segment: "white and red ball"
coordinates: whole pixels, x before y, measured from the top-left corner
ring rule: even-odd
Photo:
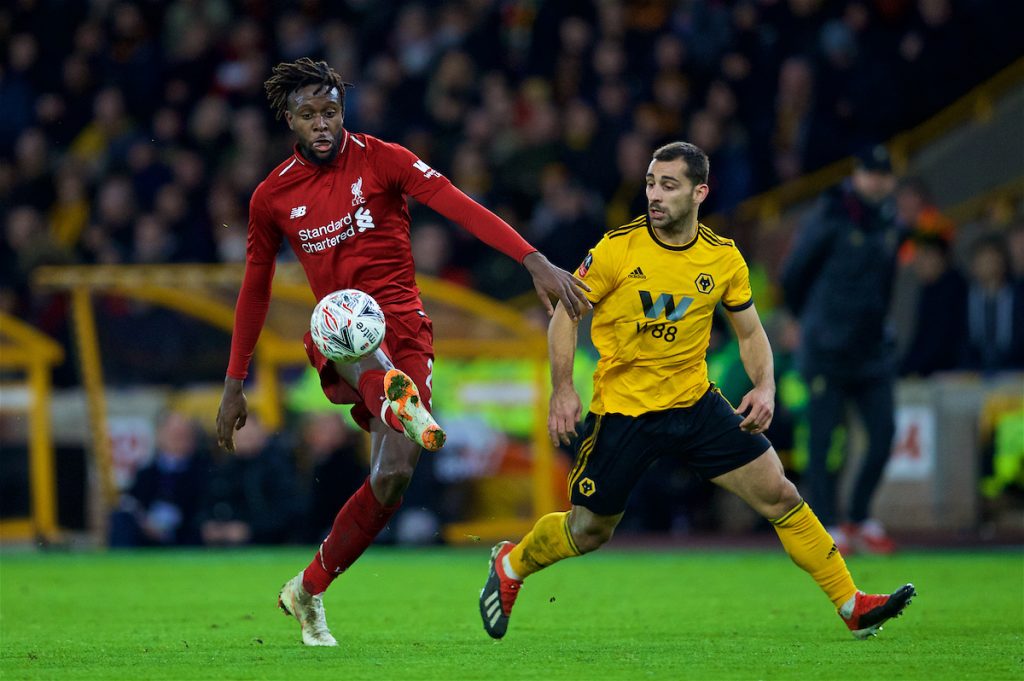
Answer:
[[[346,363],[354,362],[374,352],[383,340],[386,328],[384,313],[375,300],[363,291],[352,289],[343,289],[329,294],[319,301],[312,314],[310,328],[313,341],[321,353],[330,360]]]

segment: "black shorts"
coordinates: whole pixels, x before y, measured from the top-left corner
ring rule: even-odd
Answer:
[[[624,511],[629,496],[640,477],[654,461],[664,456],[678,456],[697,475],[708,480],[736,469],[757,458],[772,446],[764,435],[745,432],[738,427],[743,419],[713,385],[693,406],[633,416],[611,413],[602,415],[588,414],[576,446],[576,458],[568,480],[571,502],[600,515],[614,515]]]

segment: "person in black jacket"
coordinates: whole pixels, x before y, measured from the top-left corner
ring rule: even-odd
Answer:
[[[800,321],[802,339],[797,363],[810,389],[808,412],[810,439],[807,472],[808,499],[844,554],[856,548],[883,553],[893,552],[895,546],[878,521],[869,518],[870,505],[889,457],[894,433],[894,384],[895,364],[893,335],[886,322],[897,262],[897,251],[905,236],[897,222],[892,196],[896,181],[886,147],[879,145],[861,152],[851,178],[826,193],[804,224],[784,267],[782,283],[786,304]],[[857,474],[847,514],[849,522],[840,525],[836,486],[838,474],[828,464],[834,434],[844,419],[846,402],[853,401],[864,423],[868,439],[867,453]]]
[[[965,368],[979,371],[986,375],[1004,371],[1019,371],[1024,369],[1024,283],[1013,281],[1010,255],[1005,238],[999,232],[982,236],[972,245],[970,260],[970,276],[966,307],[967,319],[967,336],[963,352],[963,361]]]
[[[204,487],[204,457],[199,445],[199,437],[195,422],[184,414],[172,411],[161,417],[156,434],[156,445],[152,461],[138,471],[130,488],[121,496],[118,507],[110,516],[109,543],[111,547],[168,546],[199,544],[199,538],[196,519]]]
[[[912,263],[920,287],[911,341],[902,359],[900,375],[926,377],[936,372],[960,369],[962,351],[966,336],[967,284],[962,275],[950,264],[949,243],[939,234],[918,234],[913,239],[915,246]]]
[[[198,524],[204,545],[225,547],[253,544],[282,543],[289,539],[289,533],[297,514],[295,506],[298,497],[292,460],[279,439],[271,436],[259,419],[250,414],[243,429],[236,432],[235,453],[217,452],[206,478],[206,491],[198,515]]]

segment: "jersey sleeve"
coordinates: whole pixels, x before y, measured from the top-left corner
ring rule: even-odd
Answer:
[[[615,251],[610,247],[608,238],[604,238],[589,251],[575,273],[577,277],[586,283],[592,289],[585,294],[591,302],[596,304],[601,300],[615,287],[619,270],[619,263]]]
[[[250,205],[245,274],[237,300],[227,377],[244,380],[269,309],[276,257],[283,238],[279,229],[274,225],[270,211],[264,199],[261,185],[253,194]]]
[[[246,255],[246,263],[264,264],[275,262],[283,240],[283,234],[273,221],[272,213],[268,204],[264,184],[261,183],[254,192],[250,200]]]
[[[410,151],[399,144],[380,142],[379,166],[387,185],[396,189],[403,194],[411,196],[421,203],[427,204],[438,191],[452,185],[444,175],[429,166]]]
[[[527,255],[537,250],[507,223],[496,215],[466,195],[453,185],[448,186],[435,193],[425,205],[458,224],[488,245],[521,263]]]
[[[728,281],[721,300],[725,309],[734,312],[739,312],[753,305],[753,300],[748,266],[737,249],[736,254],[737,265],[732,276]]]

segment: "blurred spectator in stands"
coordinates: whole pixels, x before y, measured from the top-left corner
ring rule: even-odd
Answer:
[[[126,175],[114,175],[108,177],[98,189],[93,216],[82,242],[85,259],[91,263],[105,264],[124,263],[129,257],[132,246],[131,242],[134,231],[134,221],[136,214],[136,201],[131,182]]]
[[[601,82],[598,86],[596,98],[598,115],[601,129],[616,138],[621,135],[629,132],[630,116],[632,112],[632,104],[631,93],[625,82],[618,80]]]
[[[195,544],[199,541],[197,517],[203,493],[205,476],[203,455],[200,450],[198,432],[195,424],[189,417],[177,412],[169,412],[163,416],[157,429],[156,447],[152,461],[138,472],[128,492],[122,495],[118,508],[111,516],[109,542],[111,547],[165,546]]]
[[[7,211],[0,247],[0,288],[5,289],[9,297],[5,297],[13,307],[11,311],[26,317],[30,312],[30,295],[31,273],[37,266],[64,264],[71,262],[70,253],[55,241],[45,223],[43,214],[34,207],[19,205]]]
[[[141,9],[137,4],[125,2],[112,5],[108,37],[106,75],[110,82],[116,83],[124,94],[127,110],[138,120],[144,120],[151,116],[157,102],[161,79],[153,76],[161,71],[161,56],[147,25]]]
[[[784,62],[779,71],[774,123],[770,134],[772,143],[771,162],[776,180],[783,182],[797,178],[807,170],[805,159],[809,149],[813,148],[814,118],[814,93],[815,81],[813,69],[808,59],[795,55]]]
[[[224,94],[236,103],[256,103],[262,95],[262,83],[270,67],[267,50],[265,46],[266,38],[259,22],[252,16],[237,17],[229,26],[226,44],[222,46],[222,53],[213,74],[214,91]]]
[[[128,150],[127,167],[131,174],[132,185],[141,209],[146,210],[151,210],[155,203],[156,194],[163,185],[171,181],[172,177],[171,169],[167,166],[159,156],[158,147],[148,140],[140,139],[132,143]]]
[[[937,236],[949,244],[954,239],[956,232],[956,224],[943,214],[936,205],[930,189],[925,181],[918,177],[901,178],[897,186],[896,195],[897,219],[903,228],[912,236]],[[900,248],[899,259],[901,264],[909,264],[913,258],[918,240],[911,238]]]
[[[12,191],[15,200],[43,211],[48,210],[55,198],[55,191],[47,141],[41,130],[37,128],[29,128],[17,137],[15,149],[15,184]]]
[[[27,32],[7,36],[6,59],[5,68],[0,71],[0,154],[7,155],[22,132],[33,124],[38,81],[37,64],[39,48],[36,38]]]
[[[233,263],[244,262],[248,219],[247,208],[229,184],[220,179],[211,187],[207,199],[207,211],[211,222],[218,260],[224,263]]]
[[[166,224],[158,217],[152,214],[144,214],[137,219],[134,227],[133,250],[129,261],[134,264],[160,264],[174,261],[177,245],[175,236],[168,229]]]
[[[208,168],[212,171],[216,171],[224,151],[229,145],[230,140],[229,123],[232,119],[231,110],[225,98],[214,95],[207,95],[196,104],[188,125],[189,137],[198,156],[189,158],[180,154],[177,158],[184,158],[192,167],[175,172],[177,176],[183,171],[191,176],[197,175],[202,176],[202,169]]]
[[[529,79],[522,84],[517,103],[517,126],[521,132],[518,146],[498,170],[497,185],[508,194],[520,212],[528,212],[540,195],[539,179],[545,167],[560,160],[559,139],[560,135],[558,110],[553,106],[551,89],[542,79]]]
[[[454,263],[452,257],[453,251],[451,231],[438,221],[420,222],[413,228],[411,236],[413,257],[418,273],[467,286],[470,282],[470,274],[465,268]]]
[[[705,150],[709,157],[709,176],[708,183],[712,190],[704,204],[708,213],[733,210],[745,198],[750,195],[752,172],[744,149],[737,144],[737,140],[726,138],[722,120],[706,108],[694,113],[690,120],[688,140]]]
[[[92,118],[95,93],[101,76],[91,69],[88,57],[79,50],[64,58],[61,74],[61,82],[62,90],[59,96],[61,100],[61,117],[56,125],[59,132],[54,139],[60,142],[64,151],[69,151],[69,146]]]
[[[206,476],[205,491],[198,516],[199,526],[203,543],[212,546],[234,546],[252,544],[280,543],[287,540],[297,518],[298,493],[293,462],[278,440],[270,436],[258,417],[250,415],[244,427],[235,434],[235,453],[218,452]]]
[[[306,521],[297,524],[305,535],[296,538],[303,542],[318,543],[330,532],[338,508],[366,479],[366,463],[360,447],[361,433],[348,426],[338,412],[319,412],[304,416],[299,427],[300,442],[297,457],[300,463],[302,496],[306,501]]]
[[[1024,287],[1011,280],[1011,264],[1006,241],[1000,233],[993,233],[979,239],[972,247],[970,262],[967,313],[968,336],[964,354],[965,367],[988,373],[1000,371],[1024,369]]]
[[[837,17],[827,22],[821,27],[819,48],[820,60],[817,66],[818,80],[818,115],[822,124],[831,134],[822,139],[823,144],[816,148],[809,149],[808,160],[811,167],[822,165],[829,160],[842,156],[849,139],[859,135],[872,134],[872,130],[858,130],[859,125],[864,115],[863,109],[872,107],[871,100],[866,98],[870,90],[871,74],[864,68],[853,27]],[[860,138],[860,144],[868,143],[866,139]]]
[[[81,172],[71,164],[67,164],[58,171],[56,178],[56,199],[49,211],[49,220],[55,240],[65,248],[74,249],[88,224],[91,208],[85,180]]]
[[[69,150],[72,158],[84,164],[95,178],[124,166],[129,147],[134,137],[134,126],[125,111],[123,93],[118,87],[108,86],[99,91],[94,98],[92,108],[94,117],[76,136],[71,142]]]
[[[1011,267],[1012,279],[1019,286],[1024,285],[1024,221],[1018,221],[1007,230],[1006,238]]]
[[[427,86],[426,103],[429,115],[433,122],[433,134],[439,152],[434,162],[445,167],[449,166],[452,154],[462,139],[466,116],[474,95],[476,75],[472,59],[465,52],[451,51],[442,56]]]
[[[589,188],[603,195],[612,191],[618,178],[614,167],[604,161],[606,150],[614,142],[599,128],[597,113],[591,104],[583,99],[572,99],[564,108],[562,137],[561,144],[563,149],[562,158],[572,175]]]
[[[543,252],[552,254],[552,262],[571,272],[586,254],[586,244],[600,238],[600,216],[597,209],[598,204],[596,198],[585,191],[568,173],[565,167],[560,164],[552,164],[545,168],[540,179],[541,197],[535,208],[527,233],[529,241]]]
[[[612,193],[606,197],[605,229],[625,224],[639,215],[645,214],[647,207],[645,175],[650,159],[650,143],[638,134],[630,133],[617,139],[616,154],[618,184]]]
[[[967,33],[961,29],[963,16],[957,17],[952,0],[916,0],[916,12],[898,45],[899,62],[894,77],[902,76],[903,86],[916,95],[904,98],[903,104],[907,112],[907,124],[915,125],[953,101],[969,80],[970,66],[962,57],[967,53]]]
[[[912,238],[915,245],[912,257],[912,266],[919,290],[910,343],[901,362],[900,375],[926,377],[936,372],[953,370],[959,368],[966,328],[967,288],[964,278],[952,265],[950,259],[950,246],[947,240],[937,233],[920,232]]]
[[[808,499],[842,550],[855,546],[883,554],[894,550],[894,545],[878,522],[869,518],[870,506],[891,451],[894,429],[894,385],[893,338],[886,321],[902,234],[896,222],[892,194],[896,182],[887,150],[880,144],[861,153],[852,176],[840,186],[829,191],[806,220],[785,265],[782,280],[786,303],[803,326],[799,366],[810,389],[808,415],[810,431],[809,460],[806,476]],[[867,432],[868,444],[842,525],[836,487],[837,477],[827,464],[834,431],[844,422],[846,401],[855,403]]]

